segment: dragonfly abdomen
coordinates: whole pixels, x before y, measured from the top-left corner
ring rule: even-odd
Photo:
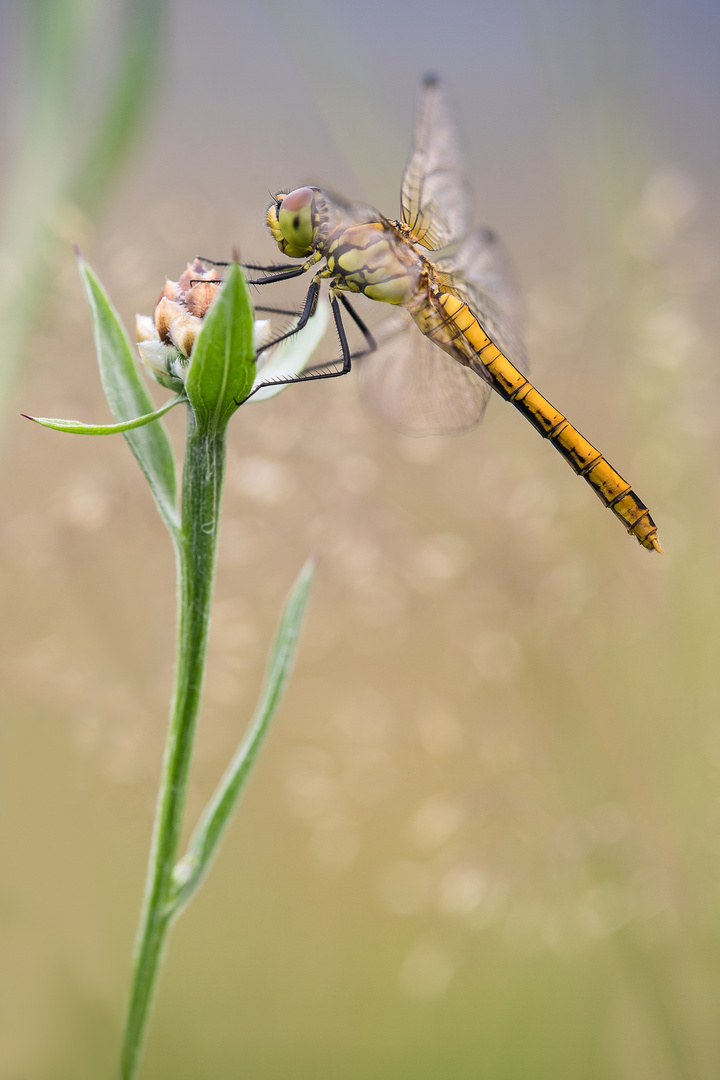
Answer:
[[[489,378],[493,389],[517,408],[544,438],[552,442],[574,471],[588,482],[605,506],[609,507],[632,535],[646,548],[662,551],[657,535],[657,529],[646,506],[636,495],[629,484],[614,470],[601,453],[580,434],[559,411],[551,405],[493,343],[466,304],[450,293],[441,293],[436,298],[445,316],[446,326],[460,331],[462,338],[471,348],[471,353],[463,352],[462,362],[468,363],[484,378]],[[460,351],[457,335],[449,332],[448,343],[452,340],[454,354]]]

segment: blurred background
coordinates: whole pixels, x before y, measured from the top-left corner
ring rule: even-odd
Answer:
[[[0,532],[2,731],[0,939],[0,1076],[9,1080],[93,1080],[113,1073],[144,876],[172,675],[174,576],[170,546],[141,475],[122,438],[82,440],[21,422],[16,411],[102,422],[107,416],[71,246],[77,240],[130,326],[193,255],[276,261],[263,219],[270,192],[314,181],[396,215],[418,81],[430,69],[448,81],[467,146],[477,222],[491,225],[508,243],[526,299],[526,332],[534,382],[632,483],[659,525],[663,557],[643,551],[520,416],[495,399],[480,429],[459,438],[408,439],[382,429],[362,412],[352,378],[295,388],[234,418],[208,676],[187,821],[192,826],[249,720],[282,600],[309,551],[321,558],[295,677],[212,875],[173,933],[141,1076],[145,1077],[540,1078],[714,1079],[720,1072],[720,733],[718,571],[717,191],[720,180],[720,9],[710,0],[521,0],[517,2],[211,3],[6,0],[0,9],[4,433]],[[298,304],[303,291],[291,284],[265,302]],[[167,420],[180,451],[183,417]]]

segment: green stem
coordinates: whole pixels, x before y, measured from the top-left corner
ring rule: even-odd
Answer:
[[[182,525],[176,551],[178,610],[177,651],[175,681],[161,784],[158,797],[142,913],[135,947],[133,977],[124,1035],[119,1080],[131,1080],[136,1074],[160,968],[173,915],[168,906],[181,829],[191,756],[203,682],[225,460],[225,428],[219,432],[198,429],[193,411],[189,407],[182,495]]]

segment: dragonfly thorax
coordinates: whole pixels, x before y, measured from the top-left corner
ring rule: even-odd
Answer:
[[[357,293],[362,293],[372,299],[396,305],[409,305],[418,294],[425,271],[423,258],[398,235],[390,224],[383,219],[342,226],[329,236],[325,243],[317,246],[327,260],[327,272],[335,287]]]

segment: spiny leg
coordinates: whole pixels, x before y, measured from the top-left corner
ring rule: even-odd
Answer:
[[[255,305],[255,311],[271,314],[285,315],[286,316],[297,317],[297,309],[288,309],[259,305]]]
[[[292,276],[304,272],[308,267],[307,263],[287,265],[289,263],[263,265],[259,264],[248,264],[242,263],[243,270],[259,271],[266,274],[284,273],[289,272]],[[233,264],[229,261],[217,260],[202,256],[195,256],[194,261],[199,261],[213,266],[225,268]],[[280,277],[276,280],[282,280]]]
[[[231,262],[218,260],[213,259],[202,256],[195,256],[195,261],[200,261],[214,266],[221,267],[226,267],[231,265]]]
[[[281,342],[294,335],[304,328],[310,317],[314,314],[317,304],[320,288],[320,281],[316,278],[311,284],[306,296],[304,307],[296,325],[286,332],[278,336],[258,350],[258,355],[265,350]]]
[[[341,303],[360,331],[365,341],[365,348],[362,352],[353,354],[353,359],[359,359],[375,351],[377,347],[374,337],[365,323],[356,312],[345,295],[341,291],[338,295]]]
[[[374,351],[377,346],[375,340],[368,328],[342,292],[333,290],[330,294],[333,315],[341,347],[341,357],[329,363],[310,366],[299,376],[291,381],[305,381],[309,378],[318,377],[326,378],[340,376],[349,372],[351,361],[361,359]],[[365,348],[359,352],[351,353],[348,345],[347,338],[339,309],[336,302],[338,298],[361,332],[365,341]],[[334,372],[328,372],[327,368],[342,362],[343,368]],[[325,372],[321,377],[314,374],[318,372]]]
[[[267,265],[251,264],[241,264],[244,271],[258,271],[273,277],[248,282],[252,284],[266,284],[276,280],[283,280],[289,277],[299,276],[309,268],[305,263],[288,266],[288,263]],[[195,260],[214,266],[224,268],[231,266],[231,262],[212,259],[196,255]]]
[[[267,265],[251,264],[243,264],[243,270],[259,271],[266,274],[273,274],[288,272],[286,271],[301,273],[308,268],[306,264],[292,264],[284,263],[282,264],[271,264]],[[228,265],[226,264],[216,264],[214,265]]]
[[[243,269],[267,271],[271,271],[268,276],[257,279],[252,279],[247,283],[259,286],[290,279],[300,276],[309,270],[309,264],[301,264],[290,269],[284,268],[278,272],[274,269],[257,266],[247,265]]]
[[[243,401],[236,404],[241,404],[263,388],[268,386],[289,385],[301,382],[340,377],[350,372],[353,358],[349,348],[340,310],[335,293],[331,290],[330,295],[331,308],[341,346],[341,356],[338,361],[327,364],[309,368],[303,373],[285,378],[271,379],[253,388]],[[332,363],[342,362],[341,370],[328,370]],[[358,321],[352,309],[345,304],[353,318]],[[366,351],[359,355],[365,355]]]

